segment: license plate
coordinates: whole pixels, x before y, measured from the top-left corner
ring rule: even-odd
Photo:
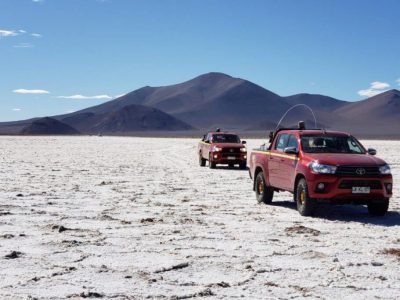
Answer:
[[[355,194],[366,194],[370,193],[370,187],[352,187],[352,193]]]
[[[234,160],[237,158],[233,156],[228,156],[227,159],[230,160]]]

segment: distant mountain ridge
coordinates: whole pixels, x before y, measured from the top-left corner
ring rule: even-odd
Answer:
[[[154,87],[147,86],[131,92],[114,100],[69,114],[51,117],[85,134],[99,133],[106,134],[113,134],[158,131],[162,132],[171,131],[204,130],[216,127],[232,129],[239,131],[273,129],[284,113],[296,104],[306,104],[313,110],[317,118],[318,126],[346,131],[365,136],[371,135],[378,136],[400,136],[400,92],[396,90],[391,90],[365,100],[354,102],[345,101],[322,95],[304,93],[283,97],[247,80],[232,77],[222,73],[213,72],[204,74],[185,82],[168,86]],[[308,126],[313,126],[313,118],[308,108],[299,107],[289,112],[282,125],[294,124],[301,120],[306,120]],[[32,123],[35,119],[23,121],[0,123],[0,133],[21,133],[22,128]]]

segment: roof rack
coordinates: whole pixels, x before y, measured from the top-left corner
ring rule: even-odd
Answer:
[[[304,121],[300,121],[298,124],[297,128],[284,128],[286,127],[279,128],[275,130],[270,132],[269,137],[269,141],[270,145],[269,150],[271,147],[272,143],[276,136],[280,131],[289,130],[318,130],[325,131],[325,130],[320,128],[308,129],[305,126],[305,125]]]

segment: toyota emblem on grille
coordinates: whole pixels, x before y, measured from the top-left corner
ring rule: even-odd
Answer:
[[[356,169],[356,174],[359,175],[364,175],[366,172],[367,171],[363,168],[360,168]]]

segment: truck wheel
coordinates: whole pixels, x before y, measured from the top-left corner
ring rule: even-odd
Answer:
[[[239,168],[243,170],[247,169],[247,164],[245,163],[241,163],[239,166]]]
[[[255,190],[257,202],[260,203],[270,204],[272,202],[273,198],[274,191],[272,187],[266,185],[265,178],[264,180],[263,172],[259,172],[256,177],[255,180]]]
[[[368,203],[368,210],[370,215],[375,216],[383,216],[387,213],[389,205],[389,200],[386,199],[384,202],[378,203]]]
[[[314,204],[313,200],[309,196],[307,184],[305,179],[300,179],[300,180],[297,185],[296,192],[296,200],[298,212],[303,216],[310,216],[313,214],[314,208]]]
[[[212,169],[216,168],[216,164],[214,161],[213,163],[211,159],[211,155],[210,153],[209,160],[209,168]]]
[[[202,157],[202,153],[200,151],[199,156],[199,164],[202,168],[203,167],[206,165],[206,160]]]

